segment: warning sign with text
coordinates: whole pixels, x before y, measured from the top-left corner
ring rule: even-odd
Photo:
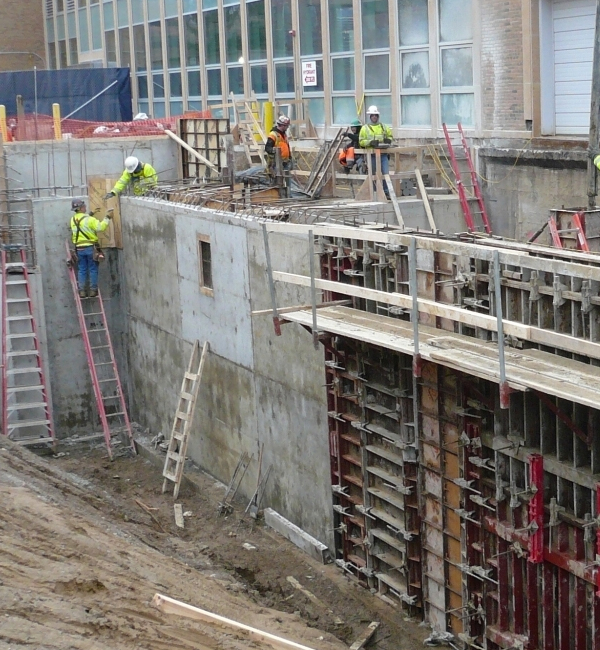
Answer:
[[[316,61],[302,61],[302,74],[303,86],[317,86],[317,72]]]

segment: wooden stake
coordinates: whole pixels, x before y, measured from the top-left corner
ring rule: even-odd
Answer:
[[[184,524],[183,509],[182,504],[174,504],[174,514],[176,526],[183,529],[184,528]]]
[[[431,230],[435,233],[437,230],[436,224],[433,216],[429,200],[424,184],[420,170],[418,169],[415,169],[416,178],[420,193],[424,206]]]

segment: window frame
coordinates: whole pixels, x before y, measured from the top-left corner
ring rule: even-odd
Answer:
[[[196,241],[197,241],[198,263],[198,275],[200,292],[205,295],[212,297],[214,297],[214,286],[212,270],[212,253],[210,236],[201,234],[197,234]],[[205,254],[203,250],[203,244],[208,246],[210,257],[208,261],[210,268],[210,276],[209,280],[210,284],[208,284],[204,275]]]

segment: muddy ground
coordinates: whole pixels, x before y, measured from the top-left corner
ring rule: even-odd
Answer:
[[[224,486],[198,471],[193,473],[194,486],[184,483],[178,499],[186,513],[184,531],[174,525],[172,493],[162,494],[162,471],[143,456],[117,458],[110,463],[103,445],[62,446],[63,457],[39,456],[0,440],[0,649],[131,649],[235,648],[255,645],[236,634],[158,612],[149,605],[156,591],[319,650],[341,649],[351,644],[372,620],[382,623],[370,647],[386,650],[421,648],[429,632],[343,575],[337,566],[319,564],[273,531],[243,513],[246,503],[236,503],[234,512],[226,517],[218,516],[217,508],[224,495]],[[292,576],[313,595],[312,599],[293,586],[287,578]],[[152,510],[150,514],[136,503],[136,499]]]

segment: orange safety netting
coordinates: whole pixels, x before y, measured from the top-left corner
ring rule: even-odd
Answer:
[[[165,128],[176,132],[177,121],[181,118],[192,119],[211,118],[211,110],[186,113],[185,115],[166,118],[138,120],[127,122],[102,122],[71,119],[65,119],[61,121],[62,138],[102,138],[162,135]],[[21,118],[11,117],[7,119],[8,141],[22,141],[51,140],[55,139],[54,119],[50,116],[28,114]]]

